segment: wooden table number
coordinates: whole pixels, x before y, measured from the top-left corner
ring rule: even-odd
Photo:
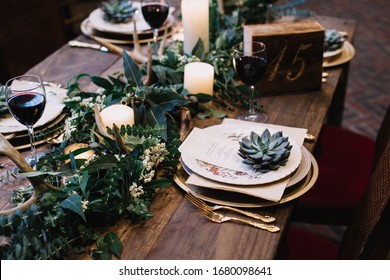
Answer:
[[[244,26],[244,41],[260,41],[266,44],[267,49],[268,65],[266,73],[262,80],[255,87],[262,93],[270,93],[301,90],[316,90],[321,89],[322,81],[322,73],[324,42],[324,29],[317,21],[308,21],[306,22],[276,23],[268,24],[248,25]]]

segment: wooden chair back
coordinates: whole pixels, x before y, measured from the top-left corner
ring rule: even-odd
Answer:
[[[383,142],[382,150],[368,186],[358,204],[341,242],[339,254],[339,259],[385,259],[390,251],[390,182],[390,141],[387,136],[387,141]],[[389,120],[389,112],[386,113],[387,121]],[[382,141],[383,138],[378,137],[378,141]],[[390,125],[383,129],[388,130]],[[389,135],[385,133],[379,135]]]
[[[58,0],[12,0],[8,1],[0,1],[0,83],[3,84],[11,77],[23,74],[39,62],[52,53],[65,43],[67,39],[63,20]]]
[[[389,105],[386,112],[379,130],[377,136],[375,144],[375,151],[373,165],[373,170],[375,169],[378,162],[385,149],[385,147],[390,138],[390,105]]]

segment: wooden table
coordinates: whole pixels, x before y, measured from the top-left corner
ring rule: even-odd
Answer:
[[[195,207],[186,200],[180,188],[172,186],[168,188],[159,190],[151,207],[154,217],[143,224],[132,224],[127,220],[123,220],[111,228],[121,239],[123,243],[123,250],[122,259],[273,259],[277,255],[278,249],[289,222],[289,218],[294,206],[294,202],[266,208],[256,208],[254,212],[269,214],[277,218],[277,224],[282,230],[278,233],[271,233],[248,226],[233,223],[215,224],[205,219],[196,211]],[[269,123],[307,128],[309,133],[317,137],[327,117],[339,121],[344,98],[348,64],[341,67],[326,70],[329,74],[327,82],[323,84],[322,90],[307,92],[292,92],[263,96],[260,101],[265,107],[269,116]],[[80,73],[102,76],[123,70],[121,57],[92,50],[71,48],[65,45],[46,59],[27,72],[41,75],[44,80],[56,83],[66,84],[69,79]],[[328,28],[334,28],[348,32],[350,41],[354,36],[356,25],[354,21],[323,17],[316,17],[318,21]],[[12,186],[2,183],[2,197],[1,206],[8,204],[3,195],[8,194]],[[204,127],[221,121],[212,119],[203,122],[197,121],[194,126]],[[13,163],[3,157],[0,159],[4,166],[3,170],[12,170]],[[311,153],[315,149],[315,143],[306,142],[305,146]],[[89,259],[89,255],[76,255],[71,258]],[[80,36],[76,39],[89,42],[84,36]],[[40,149],[48,148],[41,145]]]

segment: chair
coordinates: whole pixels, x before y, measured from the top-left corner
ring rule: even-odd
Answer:
[[[61,12],[58,1],[48,0],[31,0],[27,1],[21,0],[13,0],[11,1],[0,1],[0,83],[3,84],[11,77],[23,74],[32,67],[66,43],[67,39]]]
[[[317,181],[311,190],[300,198],[294,210],[293,216],[293,220],[303,222],[323,224],[346,225],[356,205],[363,193],[370,179],[372,173],[384,148],[390,137],[390,107],[389,105],[381,126],[376,141],[374,141],[367,137],[345,129],[329,125],[325,125],[319,137],[318,148],[315,155],[319,166],[319,176]]]
[[[332,259],[386,259],[390,251],[390,176],[390,141],[388,140],[381,156],[378,161],[369,183],[363,195],[359,201],[349,224],[343,236],[340,246],[323,237],[296,227],[293,225],[288,229],[278,257],[280,259],[298,259],[302,260],[315,259],[319,260]]]

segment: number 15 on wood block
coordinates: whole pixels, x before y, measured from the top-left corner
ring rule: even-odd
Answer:
[[[256,87],[261,93],[271,93],[288,91],[311,90],[317,90],[321,88],[322,82],[322,72],[324,44],[324,29],[317,21],[305,21],[307,22],[281,23],[250,25],[244,26],[244,41],[260,41],[266,44],[268,64],[266,74]]]

